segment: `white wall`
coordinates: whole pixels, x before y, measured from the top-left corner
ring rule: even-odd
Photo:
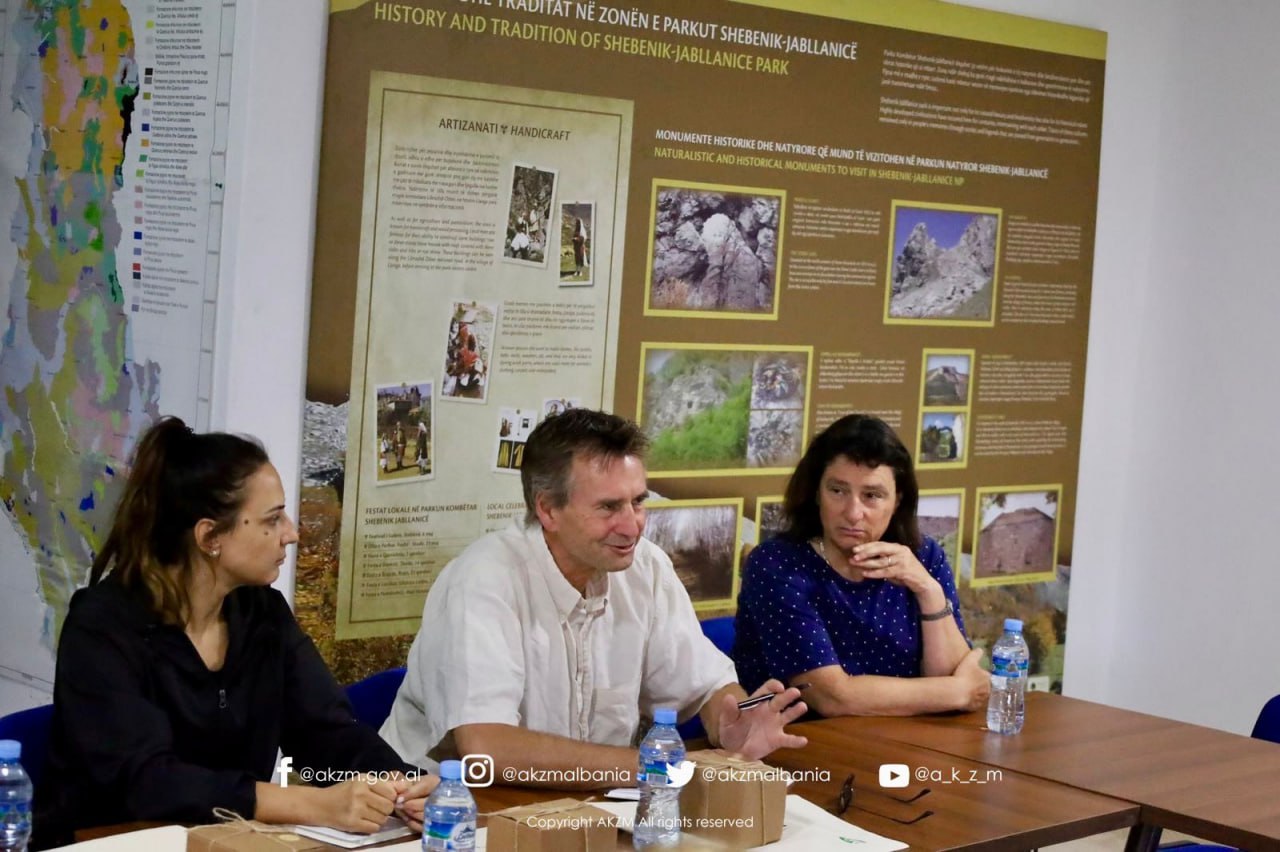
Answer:
[[[1280,471],[1268,439],[1269,423],[1280,414],[1280,379],[1263,347],[1276,336],[1280,297],[1266,261],[1280,218],[1280,172],[1273,163],[1274,140],[1280,137],[1280,62],[1271,36],[1280,30],[1280,5],[1269,0],[1139,0],[977,0],[974,5],[1102,29],[1109,32],[1098,226],[1065,680],[1068,694],[1247,734],[1263,701],[1280,690],[1280,574],[1265,537],[1280,521],[1275,488]]]
[[[1263,700],[1280,690],[1280,575],[1264,536],[1277,525],[1277,465],[1268,415],[1280,414],[1280,383],[1264,348],[1280,319],[1280,286],[1272,286],[1268,257],[1280,217],[1280,175],[1271,158],[1280,127],[1280,63],[1271,36],[1280,30],[1280,4],[1265,0],[980,0],[968,4],[1107,30],[1110,35],[1104,115],[1102,167],[1065,687],[1069,694],[1245,733]],[[267,443],[296,502],[325,14],[321,0],[239,4],[233,101],[238,144],[230,152],[214,425],[255,433]]]
[[[1280,379],[1272,366],[1280,299],[1266,255],[1274,245],[1280,216],[1280,172],[1274,162],[1275,140],[1280,137],[1280,63],[1272,36],[1280,30],[1280,3],[1258,0],[1221,5],[1204,2],[1185,3],[1165,74],[1157,186],[1152,187],[1149,217],[1155,221],[1134,385],[1135,431],[1159,428],[1161,435],[1133,441],[1129,483],[1123,497],[1130,557],[1117,578],[1114,596],[1124,607],[1115,625],[1116,648],[1135,648],[1130,666],[1142,668],[1142,679],[1126,678],[1118,664],[1110,673],[1107,695],[1112,702],[1238,731],[1248,730],[1264,700],[1280,691],[1280,572],[1268,545],[1280,517],[1280,465],[1268,434],[1280,411]]]
[[[307,335],[328,4],[319,0],[272,0],[268,2],[238,4],[232,90],[233,125],[230,138],[217,332],[212,427],[256,435],[264,442],[284,482],[291,514],[297,518]],[[293,552],[276,585],[292,599],[295,561]]]

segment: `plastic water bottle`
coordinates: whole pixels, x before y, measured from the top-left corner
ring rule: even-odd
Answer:
[[[1022,635],[1022,620],[1010,618],[1004,621],[1004,632],[992,650],[991,686],[987,716],[987,726],[990,731],[1003,734],[1015,734],[1021,732],[1025,718],[1025,698],[1029,661],[1029,649]]]
[[[475,850],[477,808],[476,803],[469,789],[462,783],[462,763],[457,760],[445,760],[440,765],[440,783],[427,800],[425,808],[422,848],[425,852],[437,850]]]
[[[0,740],[0,850],[7,852],[25,852],[31,831],[31,817],[32,783],[19,761],[21,754],[21,743],[15,740]]]
[[[675,765],[684,761],[686,754],[684,743],[675,726],[678,713],[673,709],[661,708],[654,711],[654,724],[640,744],[637,785],[640,792],[633,833],[634,848],[641,849],[679,845],[681,826],[679,800],[680,788],[671,786],[667,764]]]

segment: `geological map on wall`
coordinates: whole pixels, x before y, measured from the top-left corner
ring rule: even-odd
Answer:
[[[0,280],[7,306],[0,356],[0,492],[6,522],[0,524],[0,622],[5,625],[0,674],[16,673],[47,689],[52,680],[54,647],[70,597],[86,580],[89,565],[103,541],[136,436],[162,413],[179,415],[194,428],[208,427],[221,224],[221,206],[235,2],[206,0],[181,4],[138,0],[9,0],[0,4],[0,89],[6,108],[0,131]]]

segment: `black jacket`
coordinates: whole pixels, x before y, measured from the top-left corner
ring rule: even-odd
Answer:
[[[251,819],[256,805],[255,781],[270,781],[279,749],[293,760],[293,769],[376,770],[409,769],[373,729],[356,722],[347,699],[308,637],[301,631],[281,594],[268,587],[242,587],[227,596],[224,604],[229,640],[224,666],[210,672],[181,628],[163,625],[141,597],[109,578],[73,595],[58,647],[52,734],[45,781],[35,795],[36,837],[41,846],[64,841],[75,829],[138,820],[202,823],[214,821],[211,809],[223,806]]]

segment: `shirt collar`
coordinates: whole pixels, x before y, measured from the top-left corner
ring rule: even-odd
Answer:
[[[607,574],[589,580],[585,597],[564,577],[548,548],[540,525],[536,523],[526,526],[524,531],[536,555],[534,563],[542,574],[561,620],[568,620],[580,603],[590,615],[603,609],[607,602],[609,579]]]

